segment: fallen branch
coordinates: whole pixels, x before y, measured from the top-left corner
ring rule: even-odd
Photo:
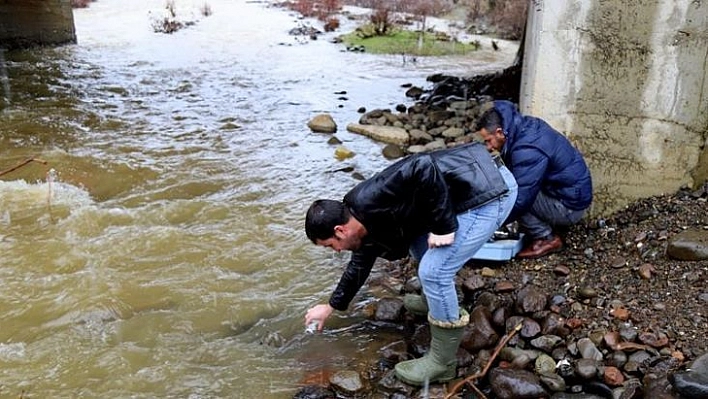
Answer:
[[[32,162],[37,162],[47,166],[48,162],[37,158],[28,158],[20,163],[6,170],[0,171],[0,176],[7,174],[16,170]]]
[[[467,377],[463,380],[457,383],[452,389],[450,393],[445,396],[445,399],[450,399],[467,383],[477,394],[481,399],[487,399],[485,395],[474,385],[474,381],[485,376],[494,361],[499,354],[501,350],[516,333],[521,330],[523,323],[519,323],[512,330],[502,337],[502,338],[495,349],[492,355],[481,372],[475,374]]]

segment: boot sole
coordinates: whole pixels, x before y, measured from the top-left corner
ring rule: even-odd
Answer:
[[[409,385],[416,386],[425,386],[425,381],[421,382],[410,380],[406,378],[401,376],[397,373],[395,374],[397,378],[405,383]],[[456,376],[449,377],[445,376],[443,376],[429,381],[429,384],[438,383],[442,383],[447,382],[453,380]]]

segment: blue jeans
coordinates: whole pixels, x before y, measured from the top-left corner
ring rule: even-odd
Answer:
[[[585,210],[573,210],[566,207],[560,201],[541,192],[539,192],[530,210],[519,217],[519,223],[522,229],[528,233],[532,239],[540,239],[552,234],[553,227],[558,226],[569,226],[575,224],[583,217]]]
[[[429,313],[434,320],[450,322],[459,320],[459,304],[454,282],[456,274],[465,264],[493,235],[495,231],[499,229],[511,211],[516,199],[518,191],[518,186],[512,174],[507,168],[502,166],[499,169],[509,189],[507,193],[477,208],[471,209],[457,215],[457,219],[459,226],[455,234],[454,242],[449,246],[433,248],[428,248],[426,234],[417,238],[411,245],[410,252],[413,257],[420,261],[418,274],[429,308]]]

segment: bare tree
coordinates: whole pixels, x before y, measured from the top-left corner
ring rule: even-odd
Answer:
[[[412,13],[419,23],[420,27],[418,39],[418,49],[420,50],[423,45],[423,39],[427,29],[427,23],[428,17],[444,14],[450,10],[450,2],[445,0],[413,0],[408,3],[410,8],[408,12]]]

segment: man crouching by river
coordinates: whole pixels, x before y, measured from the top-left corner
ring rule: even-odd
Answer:
[[[305,224],[307,236],[314,244],[331,248],[338,252],[344,250],[353,251],[350,260],[327,304],[319,304],[308,310],[305,317],[306,326],[315,321],[319,331],[334,310],[344,311],[368,277],[377,257],[393,260],[403,258],[409,254],[419,261],[418,275],[425,295],[408,297],[404,302],[409,311],[427,313],[431,331],[430,350],[424,357],[399,363],[395,367],[397,377],[412,385],[452,380],[456,375],[456,353],[465,326],[469,321],[468,313],[459,307],[454,282],[455,275],[505,221],[517,198],[517,185],[513,176],[500,160],[492,157],[481,143],[472,143],[433,152],[411,155],[391,165],[372,177],[360,183],[345,195],[342,201],[322,199],[314,201],[307,212]]]

